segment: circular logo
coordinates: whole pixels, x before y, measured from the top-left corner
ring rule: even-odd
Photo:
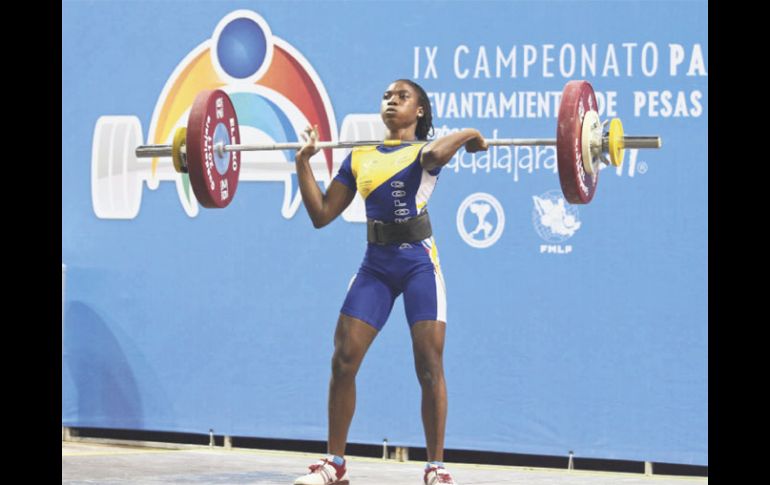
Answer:
[[[221,78],[229,83],[254,83],[267,71],[272,61],[273,53],[272,34],[266,21],[256,13],[248,10],[238,10],[228,14],[218,23],[212,36],[213,44],[211,51],[213,67]]]
[[[556,243],[564,241],[572,237],[581,226],[577,207],[568,203],[565,199],[563,193],[559,190],[554,189],[533,197],[534,207],[532,213],[532,220],[536,231],[541,238],[548,242]]]
[[[505,218],[503,208],[497,199],[490,194],[478,192],[470,195],[462,202],[457,212],[457,228],[460,235],[465,242],[474,248],[486,248],[496,243],[503,233]]]

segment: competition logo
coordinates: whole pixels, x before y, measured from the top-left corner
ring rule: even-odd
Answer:
[[[148,131],[147,144],[171,144],[177,128],[186,126],[192,104],[197,94],[203,90],[220,89],[228,93],[237,112],[242,144],[297,142],[306,125],[318,125],[320,139],[336,141],[338,132],[333,109],[324,85],[308,60],[288,42],[273,34],[264,18],[249,10],[236,10],[224,16],[216,26],[211,37],[192,49],[173,70],[157,101]],[[188,216],[195,217],[200,211],[187,175],[175,172],[169,159],[136,159],[132,150],[143,141],[141,124],[136,116],[101,116],[97,122],[92,148],[92,202],[97,217],[109,219],[132,219],[139,213],[144,182],[151,189],[157,189],[161,181],[174,181],[182,207]],[[242,152],[240,181],[282,182],[285,186],[281,214],[291,219],[297,212],[301,199],[294,164],[294,150],[258,152]],[[335,168],[334,159],[341,161],[346,154],[344,150],[323,149],[311,161],[317,181],[329,185]],[[370,116],[343,121],[343,132],[352,138],[379,121]],[[345,220],[365,220],[362,206],[352,205]]]
[[[478,192],[466,197],[458,209],[456,222],[458,231],[463,240],[469,245],[476,248],[487,248],[496,243],[503,233],[505,222],[504,210],[498,200],[490,194]]]
[[[543,240],[552,244],[540,244],[540,253],[554,253],[565,254],[572,251],[572,245],[563,246],[559,244],[571,238],[581,226],[578,210],[576,206],[568,203],[560,190],[550,190],[538,196],[533,196],[532,222],[536,232]]]

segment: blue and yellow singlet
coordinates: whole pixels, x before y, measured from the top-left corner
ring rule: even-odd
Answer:
[[[351,282],[341,312],[364,321],[379,330],[384,326],[396,297],[402,293],[409,326],[420,320],[438,320],[446,322],[446,308],[445,287],[439,264],[438,254],[434,239],[430,237],[420,242],[384,245],[368,244],[364,260]],[[367,218],[387,222],[404,222],[427,210],[427,203],[435,187],[441,167],[428,172],[421,165],[421,152],[427,142],[420,141],[391,146],[379,145],[354,148],[342,164],[334,179],[360,193],[365,203]]]

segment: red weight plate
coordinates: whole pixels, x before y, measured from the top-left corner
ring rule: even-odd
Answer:
[[[234,107],[228,95],[223,90],[207,90],[198,94],[191,109],[188,121],[186,144],[188,169],[191,186],[198,201],[202,206],[209,208],[224,208],[231,202],[236,192],[240,167],[240,152],[226,152],[220,155],[215,149],[216,144],[240,144],[239,127]]]
[[[598,111],[596,99],[591,85],[586,81],[570,81],[565,85],[562,95],[558,118],[557,139],[557,157],[559,176],[562,190],[567,201],[573,204],[586,204],[593,198],[598,180],[598,170],[592,175],[586,172],[583,164],[582,149],[582,125],[585,113],[590,110]]]

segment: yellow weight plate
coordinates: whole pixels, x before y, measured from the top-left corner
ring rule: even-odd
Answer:
[[[622,124],[619,118],[613,118],[610,123],[608,138],[608,147],[611,164],[617,167],[622,166],[624,155],[624,133]]]
[[[174,137],[172,148],[172,155],[173,165],[176,171],[180,173],[186,172],[186,169],[183,170],[182,156],[181,151],[181,147],[186,144],[186,134],[187,130],[186,127],[181,127],[176,130]]]

